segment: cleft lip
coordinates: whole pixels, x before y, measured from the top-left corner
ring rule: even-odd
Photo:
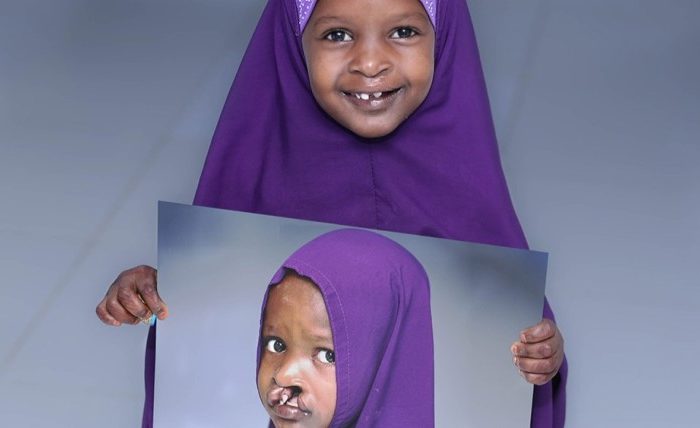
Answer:
[[[267,394],[267,405],[277,413],[280,414],[288,414],[296,409],[297,409],[305,415],[307,416],[312,413],[304,401],[299,391],[295,388],[277,386],[271,389]],[[296,400],[292,400],[292,398],[296,398]]]

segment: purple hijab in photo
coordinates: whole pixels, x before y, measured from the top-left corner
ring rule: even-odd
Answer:
[[[273,278],[265,296],[261,313],[264,313],[269,290],[282,280],[287,269],[309,279],[319,288],[324,299],[331,326],[334,344],[337,397],[335,412],[330,426],[363,428],[380,427],[434,427],[434,391],[433,340],[428,277],[421,264],[404,248],[390,239],[372,232],[354,229],[341,229],[324,234],[303,245],[288,258]],[[258,346],[258,367],[260,363],[262,344],[260,336]]]
[[[200,179],[194,202],[198,205],[279,216],[527,249],[527,243],[511,202],[501,164],[474,32],[465,0],[421,0],[434,24],[436,36],[434,78],[429,94],[419,108],[391,134],[377,139],[364,139],[342,127],[323,111],[312,96],[301,43],[301,32],[315,2],[310,0],[269,0],[264,10],[241,63],[219,119]],[[567,365],[565,360],[559,373],[550,383],[534,387],[532,428],[560,427],[564,424]],[[155,358],[155,328],[150,329],[146,357],[146,398],[143,427],[152,426],[153,380]],[[545,299],[543,316],[553,319],[553,314]]]

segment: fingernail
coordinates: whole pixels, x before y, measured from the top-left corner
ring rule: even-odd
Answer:
[[[513,363],[517,368],[518,364],[517,357],[513,357]]]
[[[527,338],[525,334],[526,333],[521,333],[520,338],[521,342],[526,343],[527,343]]]
[[[512,354],[516,354],[518,353],[518,349],[516,345],[512,345],[511,348],[511,352]]]

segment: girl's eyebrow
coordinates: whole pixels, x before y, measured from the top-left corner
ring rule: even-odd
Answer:
[[[408,13],[392,15],[388,16],[387,20],[397,21],[401,21],[413,18],[417,18],[427,23],[430,23],[430,19],[428,17],[425,13],[414,12],[412,13]]]
[[[386,18],[387,21],[392,21],[392,22],[405,20],[415,18],[419,19],[427,24],[431,22],[428,17],[425,13],[413,12],[411,13],[407,13],[392,15],[388,15]],[[328,23],[339,24],[349,24],[353,22],[346,19],[338,16],[322,16],[317,18],[313,24],[314,28]]]
[[[275,330],[275,326],[270,324],[264,324],[262,330],[263,334],[267,335],[274,334],[276,329]]]
[[[332,334],[323,333],[317,332],[307,332],[306,336],[310,339],[316,342],[328,342],[332,343]]]
[[[315,21],[313,24],[314,28],[315,28],[322,25],[327,22],[330,23],[347,23],[349,22],[345,19],[337,16],[323,16],[315,19]]]

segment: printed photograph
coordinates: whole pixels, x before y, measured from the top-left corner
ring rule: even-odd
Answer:
[[[160,202],[159,209],[158,247],[160,295],[169,302],[170,317],[157,325],[154,426],[160,427],[217,426],[354,426],[364,420],[381,421],[397,426],[489,426],[529,426],[533,386],[523,381],[512,361],[510,346],[524,327],[536,324],[541,317],[547,264],[546,253],[217,209]]]

